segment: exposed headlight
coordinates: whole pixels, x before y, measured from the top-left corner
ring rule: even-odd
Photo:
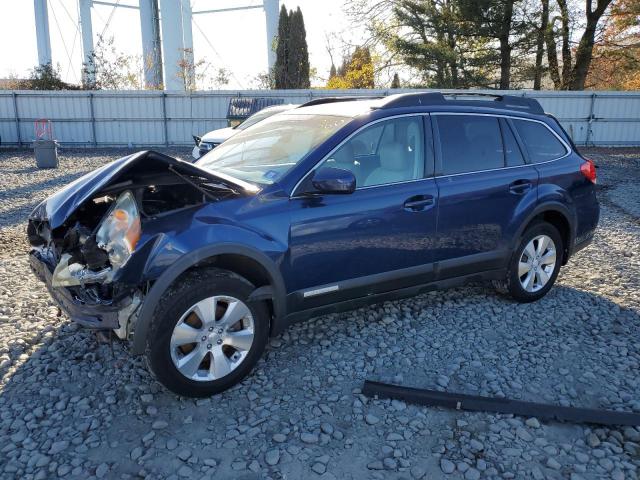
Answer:
[[[99,246],[107,251],[111,265],[116,269],[122,266],[128,259],[135,248],[141,234],[141,226],[140,217],[133,194],[129,191],[125,191],[118,198],[110,210],[100,226],[96,236],[96,240]]]

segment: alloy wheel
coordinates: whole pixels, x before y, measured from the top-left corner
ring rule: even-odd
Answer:
[[[204,299],[191,306],[181,317],[174,328],[170,341],[171,356],[174,366],[183,376],[195,381],[211,381],[220,379],[235,370],[245,359],[253,343],[254,337],[254,321],[248,306],[239,299],[228,296],[213,296]]]
[[[531,293],[536,292],[543,288],[548,283],[552,276],[556,267],[556,246],[553,240],[547,235],[538,235],[529,241],[525,247],[519,260],[518,269],[518,275],[522,288],[526,291]]]

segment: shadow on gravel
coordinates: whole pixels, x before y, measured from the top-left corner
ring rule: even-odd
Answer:
[[[273,341],[255,370],[240,386],[210,399],[184,399],[169,393],[152,379],[141,358],[133,358],[122,343],[100,344],[93,333],[66,322],[40,339],[46,343],[24,353],[24,362],[4,380],[0,390],[0,411],[17,419],[0,433],[11,442],[1,450],[0,468],[10,464],[28,448],[29,456],[51,456],[52,442],[63,442],[54,456],[56,465],[73,465],[74,458],[82,459],[78,479],[106,462],[112,476],[139,474],[142,464],[147,474],[166,476],[178,471],[215,472],[225,478],[259,478],[248,469],[253,458],[262,472],[279,470],[285,478],[305,478],[311,475],[309,458],[330,453],[332,460],[328,469],[338,478],[344,478],[343,472],[367,474],[367,464],[385,443],[389,422],[394,429],[413,418],[426,419],[429,435],[419,432],[398,442],[411,453],[412,465],[421,465],[438,479],[442,474],[430,449],[452,434],[444,427],[462,415],[454,412],[410,406],[396,410],[377,400],[356,408],[362,397],[356,394],[364,378],[401,375],[404,385],[433,387],[446,372],[448,390],[548,401],[579,406],[630,410],[635,405],[635,363],[621,353],[635,343],[627,341],[640,327],[640,316],[597,295],[558,285],[546,298],[534,304],[521,305],[496,297],[477,287],[456,289],[449,294],[424,295],[413,300],[423,309],[447,310],[453,320],[409,319],[413,331],[409,336],[382,315],[372,317],[384,307],[374,306],[341,315],[324,317],[293,327]],[[371,339],[378,339],[386,331],[385,344],[398,347],[385,350],[377,342],[375,356],[369,353]],[[385,304],[384,309],[397,308],[410,315],[409,300]],[[277,465],[264,462],[265,451],[279,448]],[[498,312],[491,316],[472,313],[480,302]],[[368,410],[393,421],[377,424],[377,417],[363,421]],[[584,306],[568,316],[561,306],[566,303]],[[464,347],[452,345],[454,336],[462,340]],[[303,448],[312,451],[301,457],[297,455]],[[455,359],[457,370],[447,370]],[[15,472],[19,476],[36,468]],[[329,431],[340,431],[340,436],[325,433]],[[301,432],[312,435],[301,440]]]

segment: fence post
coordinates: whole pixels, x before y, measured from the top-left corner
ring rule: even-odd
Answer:
[[[12,94],[14,113],[15,122],[18,145],[20,148],[22,145],[20,126],[20,121],[17,104],[17,95],[15,91],[13,91]]]
[[[595,92],[591,94],[590,112],[589,113],[586,136],[585,142],[585,146],[589,147],[589,143],[591,139],[592,131],[592,123],[594,119],[594,109],[596,97],[596,93]]]
[[[89,99],[90,115],[91,127],[92,143],[94,147],[97,147],[96,126],[95,124],[94,101],[94,96],[93,92],[89,92]]]
[[[167,120],[166,99],[166,93],[164,90],[162,93],[162,107],[163,121],[164,135],[164,139],[165,147],[169,147],[168,130]]]

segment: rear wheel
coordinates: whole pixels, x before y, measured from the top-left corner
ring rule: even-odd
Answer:
[[[498,291],[508,294],[520,302],[531,302],[542,298],[551,288],[555,282],[561,266],[563,247],[562,239],[557,229],[549,223],[536,223],[526,230],[511,259],[506,279],[495,283]]]
[[[224,391],[239,382],[248,374],[259,359],[267,342],[269,325],[268,310],[262,302],[249,302],[248,298],[254,288],[245,280],[229,272],[213,269],[190,273],[174,288],[167,292],[157,310],[147,346],[147,357],[151,370],[162,384],[174,392],[184,396],[197,397],[208,396]]]

